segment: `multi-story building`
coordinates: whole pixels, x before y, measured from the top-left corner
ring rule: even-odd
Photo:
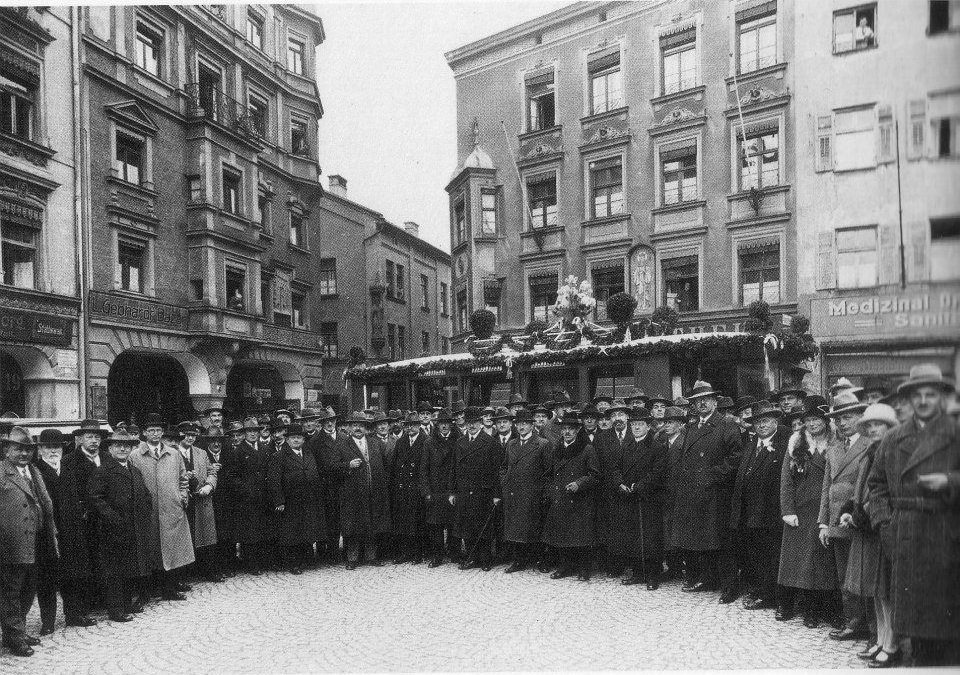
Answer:
[[[84,7],[81,11],[83,144],[87,157],[84,191],[90,250],[85,272],[91,283],[86,307],[89,318],[88,392],[91,413],[114,421],[160,409],[174,420],[212,404],[224,404],[236,415],[315,400],[322,387],[323,342],[315,279],[321,268],[317,202],[321,195],[316,131],[322,108],[315,78],[315,50],[325,37],[319,17],[294,5],[123,6]]]
[[[765,299],[779,315],[796,311],[795,169],[792,124],[794,65],[794,0],[716,2],[665,0],[656,2],[580,2],[447,53],[457,84],[458,167],[449,184],[455,344],[462,345],[471,311],[485,306],[498,315],[500,331],[518,330],[534,319],[547,319],[560,281],[570,274],[591,280],[598,302],[597,321],[605,320],[605,298],[624,290],[636,296],[639,315],[648,315],[659,305],[675,306],[681,313],[680,331],[734,330],[741,326],[751,301]]]
[[[954,1],[913,2],[903,0],[878,2],[797,3],[796,40],[799,47],[794,73],[797,146],[799,152],[796,208],[798,229],[801,308],[810,314],[812,330],[823,348],[819,374],[822,385],[846,375],[859,384],[878,376],[893,383],[919,361],[937,361],[946,373],[960,373],[960,141],[960,70],[960,14]]]
[[[369,363],[380,363],[449,352],[451,333],[450,291],[451,283],[450,255],[419,237],[419,225],[407,221],[402,228],[392,224],[378,213],[347,198],[346,180],[337,175],[329,177],[329,187],[320,201],[324,270],[318,284],[322,287],[321,311],[326,345],[337,343],[336,353],[326,353],[324,400],[334,405],[347,403],[337,398],[346,394],[342,372],[349,363],[350,349],[355,346],[363,349]],[[427,379],[414,391],[406,391],[402,382],[370,388],[366,403],[386,409],[413,406],[419,400],[452,400],[452,391],[444,388],[451,384]],[[358,400],[349,403],[358,407],[362,402]]]
[[[0,253],[0,416],[75,418],[81,413],[82,341],[78,319],[81,301],[78,265],[80,206],[76,199],[75,100],[72,79],[74,59],[71,18],[76,10],[64,6],[41,8],[0,8]]]

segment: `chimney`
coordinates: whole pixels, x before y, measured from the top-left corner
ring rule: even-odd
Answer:
[[[329,183],[329,192],[341,197],[347,198],[347,180],[343,177],[339,175],[331,175],[328,177]]]
[[[419,237],[419,225],[415,222],[409,221],[404,222],[404,227],[405,231],[415,237]]]

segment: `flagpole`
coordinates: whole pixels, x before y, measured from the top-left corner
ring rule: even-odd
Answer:
[[[523,204],[524,212],[526,213],[532,228],[533,224],[533,219],[527,198],[526,185],[522,179],[514,152],[503,119],[500,123],[505,139],[506,145],[510,155],[512,164],[516,174],[520,189],[521,197]]]

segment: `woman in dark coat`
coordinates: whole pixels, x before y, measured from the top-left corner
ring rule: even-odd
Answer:
[[[578,568],[578,579],[588,581],[590,577],[591,558],[590,552],[597,542],[596,532],[597,490],[600,474],[598,458],[593,448],[581,434],[580,420],[575,414],[569,413],[561,419],[561,439],[555,449],[551,481],[548,486],[549,503],[545,519],[543,539],[544,543],[556,549],[559,560],[559,567],[550,577],[556,579],[568,577]]]
[[[787,620],[794,615],[794,603],[798,589],[802,592],[804,624],[809,627],[817,627],[828,611],[829,595],[838,588],[836,569],[831,552],[820,544],[818,518],[826,464],[825,453],[831,443],[837,443],[836,437],[830,432],[823,410],[811,406],[804,413],[805,430],[791,437],[781,470],[781,513],[785,525],[782,539],[778,583],[783,587],[776,615],[777,620]]]
[[[452,490],[453,473],[455,461],[455,446],[459,433],[453,424],[453,420],[449,410],[444,409],[437,415],[435,433],[424,441],[419,468],[419,485],[420,493],[424,500],[424,517],[426,524],[430,549],[430,559],[429,567],[437,567],[443,562],[446,533],[446,552],[453,561],[459,556],[459,540],[453,534],[455,511],[449,500]]]
[[[649,590],[659,589],[663,555],[663,501],[668,460],[665,444],[656,440],[650,426],[650,416],[644,407],[630,410],[630,425],[619,460],[611,466],[612,482],[616,482],[615,493],[607,497],[610,508],[610,526],[606,529],[605,542],[608,553],[625,558],[631,566],[631,574],[622,581],[623,585],[634,585],[645,581]]]
[[[286,444],[270,459],[267,475],[267,487],[270,501],[278,518],[277,543],[282,548],[284,561],[291,573],[297,575],[302,574],[302,568],[312,555],[312,544],[325,541],[326,531],[322,503],[322,485],[318,468],[313,454],[304,448],[305,434],[300,423],[286,426],[287,436]]]
[[[540,552],[545,499],[552,472],[552,453],[548,442],[533,432],[533,413],[527,410],[520,410],[515,418],[518,434],[509,439],[505,448],[505,463],[501,471],[501,481],[504,509],[503,540],[512,544],[513,550],[512,562],[505,572],[513,573],[527,568]]]
[[[150,549],[150,536],[153,512],[150,494],[139,469],[127,461],[130,454],[140,443],[138,436],[116,431],[109,439],[110,456],[102,455],[101,467],[90,477],[89,496],[91,507],[98,513],[99,545],[102,573],[105,580],[106,601],[109,618],[114,621],[125,622],[131,620],[130,611],[140,611],[140,606],[130,607],[130,597],[134,580],[147,577],[151,572],[151,560],[154,554]]]

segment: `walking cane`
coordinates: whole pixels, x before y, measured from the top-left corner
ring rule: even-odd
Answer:
[[[491,522],[493,516],[499,504],[494,504],[490,511],[485,523],[480,532],[467,560],[470,561],[475,560],[475,556],[477,548],[482,540]]]

